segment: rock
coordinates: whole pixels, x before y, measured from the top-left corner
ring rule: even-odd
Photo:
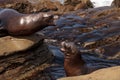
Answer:
[[[15,52],[23,51],[28,49],[39,43],[40,40],[42,40],[42,36],[36,35],[32,35],[30,36],[16,37],[9,36],[1,37],[0,40],[0,56],[7,56]]]
[[[60,2],[53,2],[50,0],[38,0],[37,3],[34,3],[30,1],[26,0],[18,1],[16,0],[12,1],[14,0],[9,1],[7,0],[5,1],[1,1],[0,6],[0,8],[11,8],[17,10],[19,12],[23,13],[27,13],[42,12],[54,11],[58,10],[57,6],[61,5]]]
[[[14,0],[8,0],[4,1],[0,1],[0,8],[11,8],[16,10],[22,13],[29,13],[33,12],[33,9],[31,4],[26,0],[20,0],[22,1]]]
[[[58,79],[59,80],[120,80],[120,66],[118,66],[114,67],[106,68],[98,70],[86,75],[77,76],[73,77],[70,77]]]
[[[77,1],[71,0],[65,0],[64,3],[64,5],[69,5],[74,6],[74,10],[82,9],[93,8],[93,5],[91,1],[89,0],[75,0]]]
[[[52,1],[54,0],[39,0],[32,2],[34,1],[26,0],[22,0],[20,1],[16,0],[12,0],[8,1],[10,0],[2,1],[4,0],[0,1],[0,8],[11,8],[17,10],[18,12],[25,13],[41,12],[55,11],[55,12],[57,11],[59,13],[66,12],[75,11],[73,10],[83,9],[92,8],[93,6],[91,2],[89,1],[91,0],[80,0],[80,1],[78,0],[74,1],[66,0],[64,4],[62,4],[58,1],[56,0]]]
[[[44,37],[37,35],[39,34],[35,34],[30,36],[24,37],[26,36],[20,37],[13,37],[9,36],[3,37],[0,38],[0,45],[1,43],[0,48],[0,80],[22,80],[26,79],[28,80],[32,79],[32,77],[36,75],[41,75],[37,73],[39,73],[45,69],[46,68],[50,67],[51,63],[51,62],[53,59],[54,58],[52,53],[48,48],[48,46],[44,43],[43,38]]]

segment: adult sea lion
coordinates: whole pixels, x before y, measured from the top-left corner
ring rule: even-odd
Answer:
[[[26,35],[31,34],[48,26],[53,25],[54,25],[54,17],[52,13],[44,13],[28,14],[23,14],[16,11],[12,9],[4,9],[0,10],[0,30],[2,33],[2,30],[7,30],[8,33],[12,35]]]

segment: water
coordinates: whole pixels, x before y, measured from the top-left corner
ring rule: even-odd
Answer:
[[[62,77],[66,77],[66,76],[63,65],[64,61],[64,55],[60,50],[58,47],[53,46],[49,46],[49,47],[52,51],[55,57],[55,58],[53,62],[54,65],[55,63],[55,65],[47,69],[50,71],[50,73],[55,80]],[[120,60],[115,59],[117,60],[110,60],[101,58],[94,54],[84,53],[86,54],[82,54],[82,57],[85,62],[86,62],[87,66],[98,69],[110,67],[120,65]]]
[[[51,75],[52,75],[55,80],[59,78],[64,77],[66,76],[63,65],[64,61],[64,57],[63,53],[59,50],[60,49],[54,46],[49,46],[49,47],[53,53],[53,54],[55,57],[53,62],[53,66],[52,66],[49,68],[47,69],[49,70]]]

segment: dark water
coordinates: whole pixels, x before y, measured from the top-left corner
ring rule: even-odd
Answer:
[[[58,78],[65,77],[66,76],[65,73],[63,65],[64,61],[64,57],[63,53],[59,50],[60,49],[54,46],[49,46],[49,47],[53,53],[53,54],[55,57],[53,62],[53,66],[49,68],[50,73],[53,77],[55,80]]]
[[[54,62],[53,60],[53,64],[56,64],[49,68],[48,69],[50,73],[53,77],[55,80],[59,78],[67,76],[65,74],[65,73],[63,65],[64,61],[63,62],[64,58],[64,54],[60,51],[58,47],[52,46],[50,46],[50,48],[52,51],[55,57]],[[82,56],[85,61],[87,65],[87,66],[92,67],[99,69],[109,67],[120,65],[120,60],[116,59],[115,60],[111,60],[100,58],[96,55],[94,54],[84,53],[86,54],[82,54]]]
[[[80,46],[81,46],[81,42],[82,42],[84,46],[84,44],[88,45],[92,45],[90,48],[90,46],[86,49],[95,49],[102,48],[104,49],[104,53],[101,52],[97,54],[93,52],[85,53],[82,54],[82,56],[88,67],[99,69],[104,68],[115,66],[116,66],[120,65],[120,26],[119,28],[120,23],[119,23],[120,21],[116,21],[118,20],[111,17],[115,17],[115,16],[110,16],[110,18],[113,21],[110,21],[109,25],[101,26],[102,22],[102,20],[100,25],[95,24],[94,22],[93,24],[91,18],[89,18],[90,24],[87,23],[86,19],[80,17],[73,14],[66,14],[68,15],[63,15],[56,23],[57,26],[50,26],[46,28],[43,30],[42,31],[48,39],[49,40],[45,41],[55,46],[50,47],[50,48],[55,56],[55,58],[54,63],[58,65],[50,68],[51,71],[50,72],[55,79],[66,76],[64,70],[63,66],[64,54],[59,50],[58,45],[60,48],[60,43],[63,41],[69,41],[74,42],[76,41],[79,47]],[[86,44],[91,42],[95,42],[95,44],[94,45],[90,44]],[[107,22],[107,18],[109,20],[109,18],[108,18],[105,17]],[[100,22],[99,20],[96,20],[96,22],[97,24],[97,21]],[[117,17],[120,17],[118,16],[116,14],[116,18]],[[111,59],[108,57],[112,57]],[[112,22],[114,23],[111,23]],[[79,44],[80,42],[80,45]]]

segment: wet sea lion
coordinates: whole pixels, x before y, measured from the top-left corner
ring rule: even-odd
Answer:
[[[54,19],[53,19],[54,17],[52,13],[44,13],[28,14],[24,14],[20,13],[15,10],[11,9],[3,9],[1,10],[0,11],[0,30],[2,33],[2,30],[7,30],[9,34],[14,35],[26,35],[31,34],[46,27],[50,25],[54,25]]]
[[[76,76],[86,74],[91,72],[97,69],[89,67],[88,67],[83,59],[82,60],[81,53],[77,47],[73,42],[65,42],[65,41],[61,43],[62,49],[61,47],[61,51],[65,53],[64,66],[65,71],[67,76]]]

